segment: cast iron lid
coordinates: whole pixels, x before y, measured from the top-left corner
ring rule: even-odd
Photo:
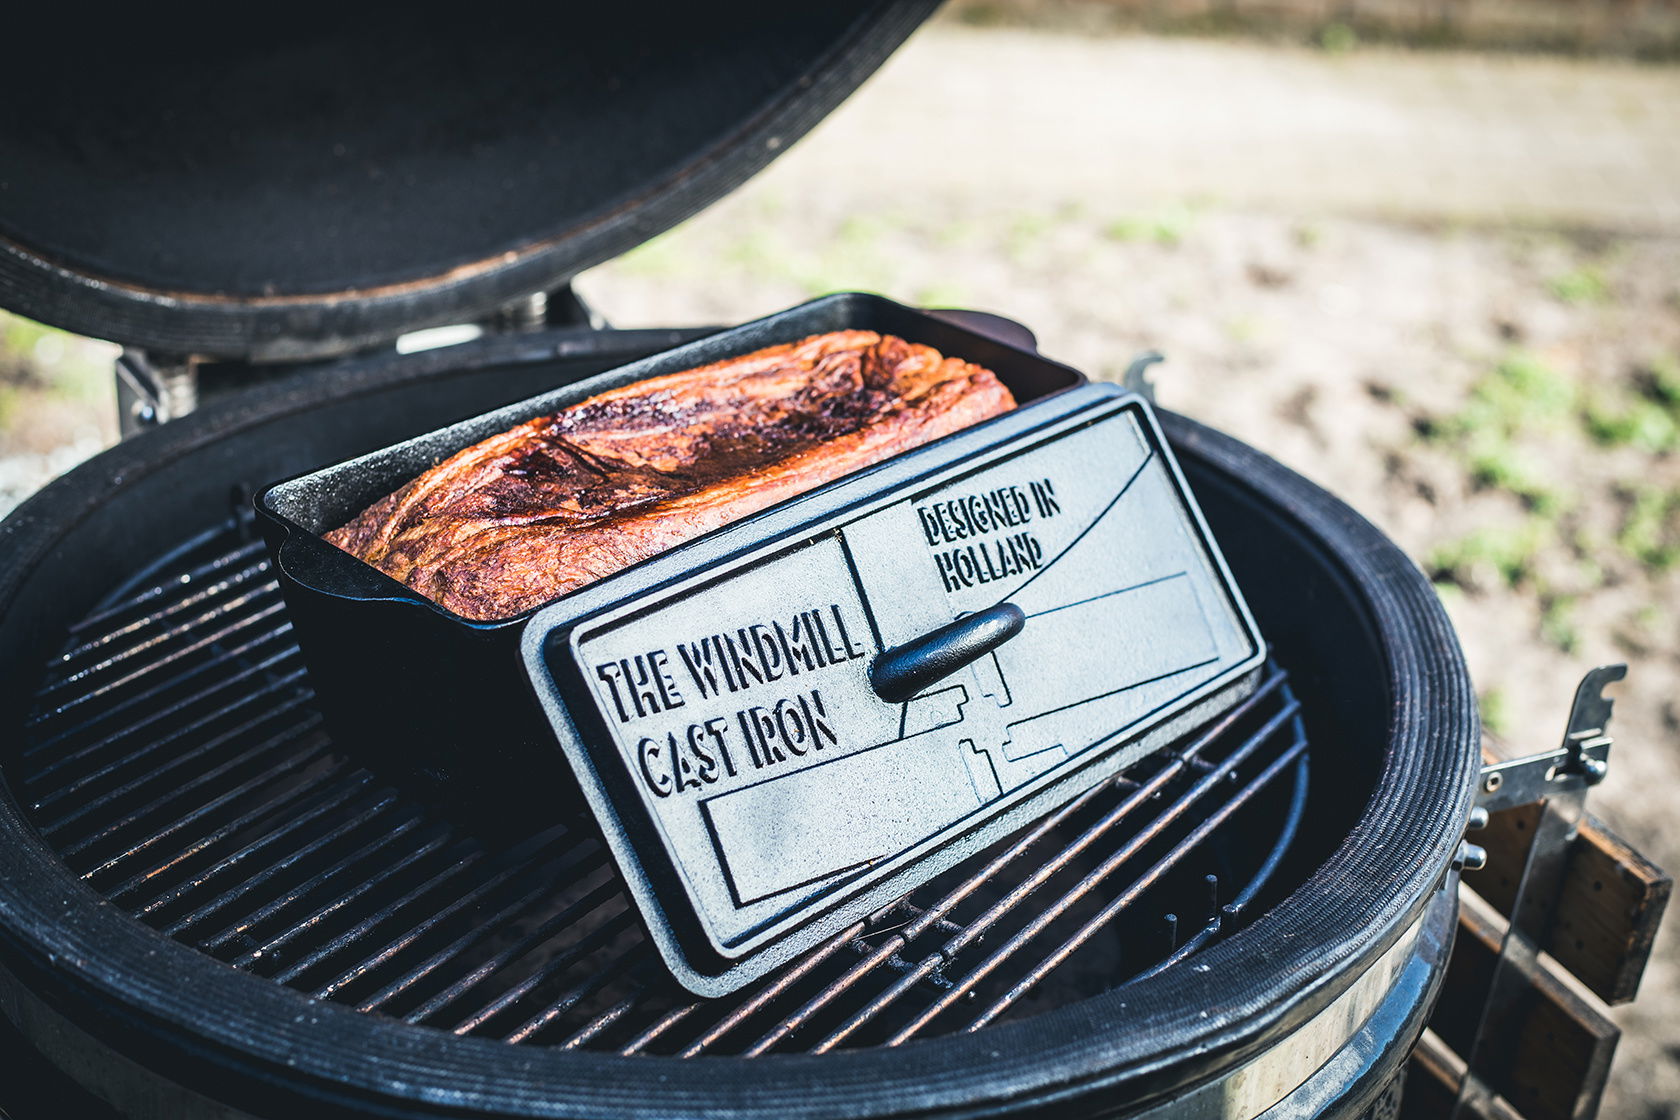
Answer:
[[[623,252],[693,213],[745,180],[832,110],[927,16],[934,3],[850,3],[812,5],[555,6],[477,11],[335,12],[329,21],[274,15],[256,35],[247,20],[219,20],[185,28],[139,14],[98,20],[47,14],[17,38],[42,47],[16,51],[1,72],[0,167],[0,306],[81,333],[172,352],[280,360],[345,352],[424,326],[469,319]],[[74,60],[50,47],[74,42]]]
[[[1265,649],[1145,400],[1108,385],[1082,385],[823,489],[557,600],[530,619],[521,646],[531,681],[666,963],[685,988],[704,996],[726,995],[1229,708],[1255,688]]]

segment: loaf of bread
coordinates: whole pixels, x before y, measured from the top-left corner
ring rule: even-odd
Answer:
[[[474,620],[505,619],[778,502],[1015,407],[1009,390],[986,369],[891,335],[853,329],[824,334],[606,392],[467,447],[377,502],[325,539],[458,614]]]

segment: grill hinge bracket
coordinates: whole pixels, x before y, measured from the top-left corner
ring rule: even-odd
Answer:
[[[115,363],[120,433],[125,438],[181,417],[194,410],[198,403],[198,358],[187,355],[160,355],[134,349],[125,349]]]

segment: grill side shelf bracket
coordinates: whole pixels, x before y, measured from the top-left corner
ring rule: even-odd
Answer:
[[[1603,689],[1626,676],[1625,664],[1595,668],[1581,680],[1560,746],[1515,760],[1487,757],[1469,825],[1480,843],[1464,842],[1454,868],[1472,873],[1462,885],[1466,906],[1454,959],[1458,992],[1449,991],[1432,1024],[1435,1049],[1453,1051],[1446,1093],[1454,1119],[1499,1116],[1584,1118],[1596,1117],[1618,1031],[1605,1016],[1606,1003],[1631,1000],[1671,886],[1669,878],[1585,815],[1585,794],[1607,774],[1612,702]],[[1413,1072],[1440,1080],[1443,1063],[1424,1061]],[[1535,1043],[1543,1034],[1550,1051]]]
[[[1483,815],[1554,798],[1582,796],[1606,777],[1612,739],[1607,730],[1614,702],[1602,693],[1607,685],[1625,678],[1627,670],[1625,663],[1597,667],[1584,676],[1577,689],[1562,744],[1551,750],[1515,759],[1490,762],[1483,767],[1476,809]]]

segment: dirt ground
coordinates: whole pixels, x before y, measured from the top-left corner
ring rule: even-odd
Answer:
[[[1680,830],[1669,827],[1680,788],[1680,128],[1680,70],[1612,63],[1356,50],[1340,53],[1136,37],[1093,41],[945,25],[921,33],[862,93],[764,175],[681,228],[580,279],[579,290],[618,326],[739,321],[832,289],[871,288],[910,302],[997,310],[1034,328],[1046,353],[1111,379],[1146,347],[1169,355],[1157,374],[1161,402],[1251,442],[1334,491],[1391,534],[1439,585],[1468,653],[1490,729],[1524,751],[1557,741],[1578,675],[1595,663],[1629,661],[1613,727],[1619,746],[1590,807],[1665,867],[1680,868]],[[6,505],[111,438],[106,346],[44,333],[0,320],[0,505]],[[1625,1028],[1605,1117],[1680,1117],[1680,916],[1670,921],[1636,1004],[1615,1014]]]

